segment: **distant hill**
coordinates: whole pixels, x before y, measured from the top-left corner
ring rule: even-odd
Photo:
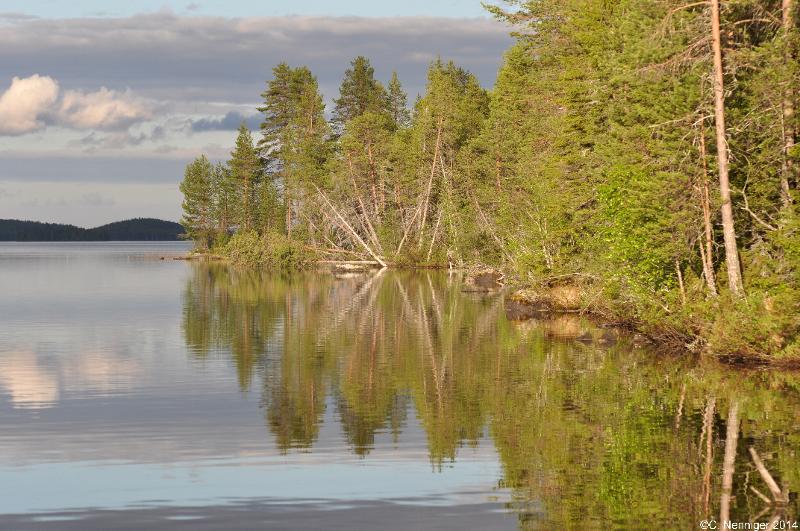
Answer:
[[[66,224],[43,223],[31,221],[11,220],[0,219],[0,241],[171,241],[179,239],[184,230],[180,224],[174,222],[150,218],[135,218],[88,229]]]

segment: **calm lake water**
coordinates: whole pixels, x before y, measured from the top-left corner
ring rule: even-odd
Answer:
[[[0,244],[0,529],[541,529],[563,528],[697,529],[701,519],[719,515],[727,425],[738,426],[731,513],[735,521],[797,519],[800,484],[800,374],[722,369],[711,363],[656,354],[627,340],[579,342],[574,337],[589,330],[597,339],[604,333],[579,318],[513,322],[505,317],[502,293],[468,293],[459,277],[440,272],[394,272],[340,275],[313,273],[284,276],[241,272],[224,266],[170,260],[188,249],[184,243],[112,243]],[[747,451],[752,445],[791,498],[788,506],[775,509],[762,501],[750,487],[770,496]]]

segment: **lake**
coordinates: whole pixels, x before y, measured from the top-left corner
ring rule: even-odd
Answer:
[[[458,273],[398,271],[337,274],[320,272],[285,275],[239,271],[220,264],[171,260],[189,249],[185,243],[3,243],[0,252],[0,529],[529,529],[550,528],[697,529],[701,519],[719,517],[726,447],[731,432],[738,442],[727,451],[733,460],[730,510],[734,522],[798,519],[800,480],[800,374],[725,368],[712,362],[656,352],[625,335],[610,334],[578,316],[513,322],[504,315],[504,293],[469,292]],[[765,503],[753,489],[771,497],[748,452],[752,446],[790,500],[784,507]],[[575,340],[588,332],[593,341]]]

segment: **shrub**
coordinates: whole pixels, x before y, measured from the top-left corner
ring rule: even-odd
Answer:
[[[232,264],[239,266],[252,267],[257,267],[263,264],[264,256],[265,246],[260,236],[255,231],[248,231],[246,232],[239,232],[232,236],[224,248],[223,254],[229,258]]]
[[[228,257],[233,265],[244,267],[263,267],[282,270],[298,269],[308,264],[313,258],[300,243],[289,239],[282,234],[270,233],[262,236],[253,231],[239,232],[231,237],[225,246],[222,254]]]

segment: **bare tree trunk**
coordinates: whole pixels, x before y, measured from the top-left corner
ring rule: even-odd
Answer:
[[[374,211],[379,221],[380,220],[385,204],[385,196],[383,180],[379,174],[376,167],[371,147],[371,143],[367,143],[367,150],[370,168],[370,173],[372,180],[372,191],[373,195]]]
[[[675,262],[675,268],[681,297],[682,305],[685,306],[687,302],[686,295],[685,287],[682,273],[678,259],[676,257]]]
[[[733,480],[739,424],[738,415],[738,402],[733,398],[729,407],[724,458],[723,463],[722,491],[720,503],[720,523],[723,527],[726,522],[730,522],[730,502],[733,484]],[[713,3],[718,0],[712,0]]]
[[[395,252],[395,258],[399,255],[402,250],[403,245],[408,235],[421,208],[421,203],[415,210],[403,233],[403,235],[396,251]]]
[[[701,120],[700,133],[700,147],[701,161],[703,172],[703,180],[701,192],[701,203],[703,212],[705,239],[705,251],[701,241],[701,251],[705,277],[709,291],[715,296],[717,295],[716,282],[714,270],[712,249],[713,245],[713,230],[711,220],[709,185],[706,156],[705,135],[705,130]]]
[[[430,245],[426,257],[426,262],[429,262],[431,257],[435,241],[436,241],[442,216],[442,210],[439,210],[436,223],[435,224],[433,235],[431,239]]]
[[[795,171],[793,162],[790,157],[790,153],[795,144],[793,86],[791,80],[784,92],[782,105],[783,121],[783,166],[781,176],[781,195],[784,208],[793,202],[790,190],[791,183]],[[787,69],[791,60],[791,55],[789,38],[793,23],[793,13],[794,5],[793,0],[782,0],[782,21],[785,40],[784,64]]]
[[[724,87],[720,27],[720,0],[711,0],[712,41],[714,60],[714,90],[716,138],[720,187],[722,222],[729,286],[730,290],[737,295],[743,295],[743,289],[734,223],[729,179],[728,156],[725,122],[724,101]]]
[[[421,235],[424,230],[426,222],[430,196],[438,158],[440,146],[443,121],[442,117],[440,117],[437,126],[437,134],[434,152],[428,184],[423,203],[422,216],[419,228],[420,238],[420,247],[422,243]]]
[[[373,225],[370,220],[369,216],[360,194],[358,188],[355,178],[351,157],[347,154],[348,167],[354,194],[360,207],[363,218],[362,225],[365,229],[372,243],[379,253],[383,254],[383,250],[376,232]]]

